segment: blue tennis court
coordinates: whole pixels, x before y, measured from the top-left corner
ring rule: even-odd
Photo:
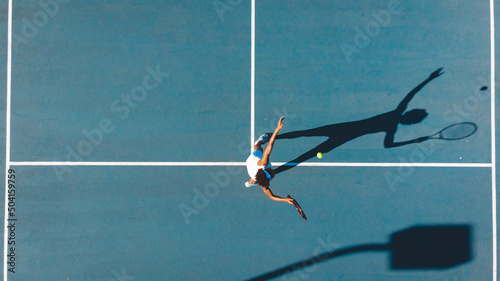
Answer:
[[[2,134],[0,157],[5,158],[5,190],[0,197],[4,204],[3,280],[390,280],[497,280],[496,171],[494,18],[489,17],[497,2],[454,0],[430,1],[385,0],[369,1],[261,1],[225,0],[203,1],[122,1],[1,1],[0,87],[7,89],[1,102],[0,127]],[[273,132],[281,115],[285,117],[270,157],[276,176],[269,185],[276,196],[296,198],[308,218],[305,222],[292,205],[270,200],[259,186],[244,187],[249,178],[245,162],[260,134]],[[452,125],[435,138],[428,137]]]

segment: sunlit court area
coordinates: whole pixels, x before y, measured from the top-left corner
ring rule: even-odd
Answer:
[[[500,1],[488,0],[380,0],[366,1],[344,0],[178,0],[86,0],[0,1],[0,102],[0,156],[5,186],[0,196],[2,218],[2,280],[9,281],[154,281],[159,280],[420,281],[497,280],[496,86],[495,30]]]

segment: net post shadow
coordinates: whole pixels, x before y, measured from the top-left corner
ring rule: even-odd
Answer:
[[[311,258],[294,263],[250,279],[247,281],[259,281],[268,280],[303,268],[311,265],[351,254],[363,252],[391,252],[390,270],[439,270],[454,267],[472,260],[472,248],[471,244],[472,232],[472,226],[464,224],[462,225],[419,225],[402,230],[391,235],[391,239],[389,243],[357,245],[322,254]]]

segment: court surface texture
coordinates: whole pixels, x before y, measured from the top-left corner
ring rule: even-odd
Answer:
[[[325,1],[291,0],[130,1],[13,0],[0,2],[0,86],[3,97],[0,102],[0,157],[3,169],[4,189],[0,194],[4,224],[2,235],[2,280],[99,280],[323,280],[420,281],[497,280],[497,218],[495,64],[495,30],[500,1],[424,0]],[[304,221],[292,205],[270,200],[259,187],[244,187],[249,178],[244,164],[256,139],[263,133],[273,132],[281,115],[285,118],[270,158],[277,173],[270,186],[275,195],[297,199],[308,218]],[[469,136],[457,140],[423,139],[445,127],[465,122],[477,129]]]

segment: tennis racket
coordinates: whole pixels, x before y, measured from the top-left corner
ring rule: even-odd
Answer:
[[[478,127],[475,123],[469,122],[463,122],[461,123],[453,124],[430,136],[424,137],[424,139],[430,139],[451,140],[457,140],[466,138],[470,136],[476,132]]]
[[[293,201],[294,206],[295,206],[299,213],[305,221],[306,219],[307,221],[307,219],[303,211],[302,210],[302,209],[296,200],[290,197],[292,196],[288,195],[287,197],[292,199]]]

